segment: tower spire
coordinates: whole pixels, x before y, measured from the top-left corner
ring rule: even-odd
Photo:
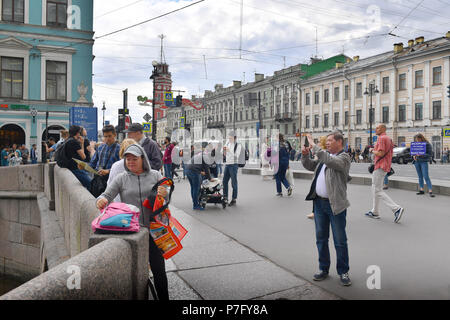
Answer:
[[[158,36],[161,40],[161,46],[160,59],[160,63],[163,64],[165,63],[164,55],[163,50],[163,39],[165,38],[164,34],[162,34]]]

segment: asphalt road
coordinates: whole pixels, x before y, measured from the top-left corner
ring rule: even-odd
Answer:
[[[370,187],[350,184],[348,188],[351,205],[347,214],[347,231],[349,250],[351,287],[342,287],[339,283],[335,265],[335,251],[331,238],[330,243],[331,260],[330,277],[322,282],[312,282],[312,276],[318,268],[317,250],[315,243],[314,222],[305,217],[311,212],[312,203],[304,200],[311,182],[304,180],[295,180],[295,188],[293,197],[276,198],[275,181],[262,181],[261,176],[245,175],[239,174],[239,193],[237,206],[225,209],[208,203],[206,211],[193,211],[188,180],[177,183],[172,204],[194,217],[225,234],[296,275],[346,299],[450,299],[450,254],[448,249],[450,242],[450,213],[448,209],[450,198],[445,196],[417,196],[415,192],[392,189],[388,190],[391,197],[406,208],[405,212],[399,224],[393,223],[393,214],[382,204],[381,220],[373,220],[364,216],[364,212],[371,209]],[[366,271],[371,266],[379,266],[381,289],[368,289],[367,282],[372,273]]]
[[[443,180],[450,180],[450,164],[439,164],[435,164],[429,165],[429,171],[430,179]],[[395,175],[401,177],[417,178],[417,173],[414,165],[410,163],[408,164],[393,164],[392,166],[395,171]],[[369,165],[368,163],[352,163],[351,166],[350,173],[361,174],[368,174],[367,169]],[[300,161],[291,161],[290,166],[295,170],[304,170],[304,169]],[[255,164],[249,164],[248,167],[251,168],[256,168],[259,166]]]

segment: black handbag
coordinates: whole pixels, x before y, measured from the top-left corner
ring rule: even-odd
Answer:
[[[387,152],[384,156],[379,159],[373,164],[371,164],[368,168],[369,173],[372,174],[374,170],[375,164],[382,159],[386,156]],[[394,174],[395,174],[395,172],[391,166],[389,173],[388,171],[387,175],[390,176]]]
[[[109,174],[104,176],[102,176],[95,174],[93,180],[91,181],[90,190],[91,194],[96,198],[102,194],[106,189],[107,187],[107,183],[109,176]],[[111,157],[113,150],[111,150],[107,159],[106,164],[107,165]]]

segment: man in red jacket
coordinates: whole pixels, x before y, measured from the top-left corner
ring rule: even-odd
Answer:
[[[173,180],[172,173],[172,151],[174,147],[174,145],[171,141],[170,137],[166,137],[165,140],[164,144],[165,146],[165,150],[163,158],[163,162],[165,177],[166,177]]]

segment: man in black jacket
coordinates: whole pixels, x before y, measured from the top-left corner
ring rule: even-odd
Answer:
[[[145,151],[147,155],[152,169],[159,171],[162,166],[162,154],[156,142],[151,139],[147,137],[143,134],[144,127],[138,123],[133,123],[128,129],[123,132],[128,134],[128,138],[133,139],[141,145]]]

